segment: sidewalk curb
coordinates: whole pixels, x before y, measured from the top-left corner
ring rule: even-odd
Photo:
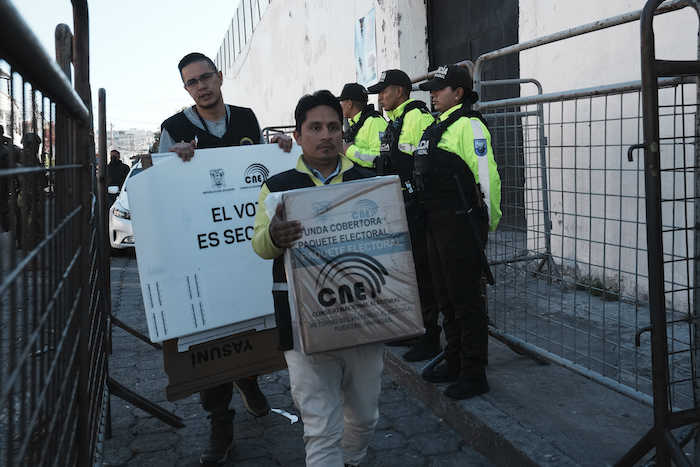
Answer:
[[[489,402],[487,395],[463,401],[451,400],[442,394],[445,385],[437,385],[423,380],[420,376],[420,368],[427,362],[409,363],[404,361],[401,356],[405,348],[386,347],[384,354],[385,371],[392,378],[411,392],[473,448],[497,465],[510,466],[514,465],[533,467],[545,465],[570,466],[580,466],[580,464],[567,456],[558,449],[541,437],[514,421],[511,417]]]

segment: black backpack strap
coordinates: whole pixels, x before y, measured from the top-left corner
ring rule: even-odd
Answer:
[[[429,113],[429,109],[425,103],[421,101],[412,101],[406,105],[400,117],[396,118],[396,126],[395,137],[393,138],[391,150],[393,154],[398,149],[399,139],[402,129],[405,116],[407,113],[415,109],[419,109],[424,113]]]
[[[416,109],[420,109],[424,113],[429,113],[429,110],[426,104],[422,101],[415,100],[413,101],[408,103],[404,109],[404,110],[400,118],[404,119],[403,118],[406,114],[412,110]]]
[[[350,143],[354,142],[355,138],[367,119],[371,117],[381,117],[378,111],[375,110],[373,104],[368,104],[362,112],[360,118],[356,124],[352,125],[344,135],[343,138],[344,142]]]
[[[448,118],[443,121],[435,123],[426,129],[424,136],[428,137],[423,139],[429,139],[430,143],[428,150],[429,152],[435,149],[440,140],[441,135],[443,134],[445,130],[462,117],[475,118],[479,118],[484,125],[488,128],[488,126],[482,115],[478,112],[463,106],[462,108],[452,113]]]
[[[401,115],[389,123],[381,140],[381,147],[380,156],[376,161],[377,174],[381,175],[385,175],[397,173],[399,161],[394,160],[400,158],[399,141],[403,125],[405,115],[409,112],[415,109],[419,109],[423,113],[430,113],[427,106],[424,102],[415,100],[406,104]]]
[[[489,128],[488,124],[487,122],[481,113],[472,109],[466,109],[463,115],[468,117],[471,118],[478,118],[485,125],[488,130]]]
[[[422,101],[414,100],[406,105],[400,117],[398,117],[396,121],[398,126],[398,134],[399,136],[403,125],[403,121],[407,113],[415,109],[419,109],[423,113],[430,113],[430,112],[426,104]],[[398,136],[395,141],[398,148]]]

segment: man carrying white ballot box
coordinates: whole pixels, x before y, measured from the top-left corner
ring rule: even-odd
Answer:
[[[300,222],[283,219],[282,204],[278,205],[274,216],[270,220],[265,209],[265,199],[269,193],[331,184],[371,177],[375,174],[356,166],[342,155],[342,110],[336,97],[324,90],[301,98],[295,110],[296,127],[294,137],[303,150],[295,168],[269,178],[261,188],[252,244],[257,254],[266,259],[274,259],[273,274],[276,290],[273,291],[280,350],[284,350],[289,370],[291,392],[304,424],[304,438],[306,445],[306,465],[312,467],[341,466],[357,466],[366,454],[366,449],[379,417],[378,402],[381,386],[382,359],[383,343],[377,343],[308,355],[301,352],[298,340],[293,337],[284,265],[284,252],[302,237],[303,228]]]
[[[195,148],[209,148],[247,145],[261,143],[261,131],[254,113],[249,108],[226,105],[223,100],[221,86],[223,81],[222,72],[217,70],[213,61],[201,53],[191,53],[182,58],[178,66],[185,88],[195,102],[193,106],[174,115],[162,123],[161,130],[160,152],[175,152],[185,163],[194,157]],[[211,423],[210,444],[199,459],[202,464],[219,464],[225,461],[234,444],[233,427],[234,410],[229,408],[234,385],[240,393],[247,411],[256,416],[266,415],[270,410],[269,403],[258,387],[256,378],[244,378],[232,383],[227,383],[200,391],[200,398],[203,408],[208,412]],[[274,140],[287,152],[291,151],[292,142],[289,136],[279,135]]]

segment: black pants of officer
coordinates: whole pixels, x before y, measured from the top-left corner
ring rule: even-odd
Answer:
[[[440,309],[439,308],[433,284],[433,277],[429,260],[425,228],[410,230],[411,243],[416,272],[416,276],[424,326],[426,330],[424,336],[420,339],[432,345],[440,345],[440,338],[441,328],[438,322]]]
[[[444,316],[443,325],[448,345],[445,351],[445,360],[451,372],[458,373],[460,378],[477,379],[485,379],[485,367],[488,362],[488,320],[485,296],[482,290],[482,270],[465,216],[455,214],[460,205],[456,200],[442,200],[424,205],[427,223],[427,247],[438,305]],[[486,243],[488,228],[485,221],[478,223],[482,244]]]

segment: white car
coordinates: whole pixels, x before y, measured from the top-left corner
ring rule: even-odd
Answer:
[[[107,188],[111,196],[119,193],[109,210],[109,237],[111,248],[120,249],[135,248],[132,223],[130,218],[129,203],[127,189],[127,185],[130,178],[138,174],[143,170],[141,162],[137,162],[131,168],[123,185],[120,190],[116,187],[112,186]]]

